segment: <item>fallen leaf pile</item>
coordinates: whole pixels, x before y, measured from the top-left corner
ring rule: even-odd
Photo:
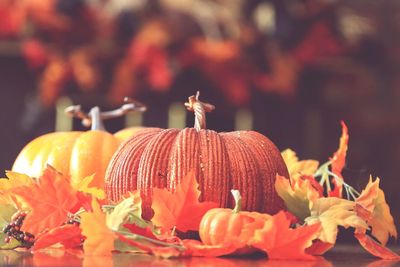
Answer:
[[[258,251],[266,254],[269,259],[314,260],[334,246],[341,227],[354,229],[354,236],[369,253],[382,259],[399,260],[400,256],[385,246],[391,237],[397,238],[396,227],[383,191],[379,188],[380,178],[370,179],[364,190],[358,192],[345,181],[342,172],[345,167],[349,136],[346,125],[342,123],[342,135],[338,149],[328,161],[321,165],[316,160],[299,160],[293,150],[283,150],[282,155],[287,165],[290,177],[277,176],[275,186],[287,209],[274,215],[252,212],[240,211],[240,192],[233,192],[238,207],[232,210],[219,208],[215,202],[199,202],[200,193],[194,172],[190,172],[174,192],[163,189],[153,189],[152,206],[154,215],[150,221],[142,219],[142,201],[139,191],[130,192],[118,203],[108,203],[102,189],[88,186],[93,176],[86,177],[80,184],[72,186],[68,178],[50,166],[45,169],[42,176],[38,178],[31,178],[19,173],[7,172],[7,178],[0,179],[0,225],[3,229],[0,246],[1,249],[25,248],[40,254],[42,250],[57,247],[66,251],[72,249],[83,251],[84,255],[108,256],[115,252],[147,253],[163,258],[186,257],[215,257],[227,255],[253,253]],[[202,220],[209,220],[210,214],[216,214],[225,212],[235,220],[242,221],[232,229],[211,229],[215,225]],[[206,239],[207,234],[225,230],[226,235],[217,239]],[[201,240],[183,238],[200,231]],[[211,228],[201,229],[205,225]]]

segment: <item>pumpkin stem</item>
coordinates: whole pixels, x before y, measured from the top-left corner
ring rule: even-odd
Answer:
[[[215,109],[215,106],[211,104],[203,102],[199,100],[200,93],[201,92],[197,91],[196,95],[193,95],[188,98],[188,102],[185,103],[186,108],[190,111],[193,111],[195,114],[195,123],[194,128],[198,131],[199,131],[206,128],[206,118],[205,114],[206,112],[210,112]]]
[[[233,196],[235,202],[235,206],[233,210],[232,211],[233,213],[237,213],[241,211],[242,205],[242,198],[240,194],[239,190],[232,189],[231,192]]]
[[[143,112],[147,109],[145,105],[137,101],[135,101],[129,98],[125,97],[124,101],[125,103],[119,108],[111,111],[101,112],[100,108],[96,106],[91,109],[88,114],[81,110],[81,105],[70,106],[65,109],[65,113],[74,117],[76,117],[82,120],[82,124],[86,127],[91,127],[91,130],[99,130],[106,131],[103,122],[104,120],[119,117],[124,115],[131,111],[138,111]]]

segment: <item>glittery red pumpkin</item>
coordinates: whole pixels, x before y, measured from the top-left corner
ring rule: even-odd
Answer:
[[[151,204],[152,188],[167,188],[173,191],[190,170],[195,170],[201,193],[201,201],[215,201],[222,207],[234,207],[234,202],[230,195],[230,189],[238,189],[242,195],[242,206],[243,210],[274,213],[283,207],[282,201],[277,194],[274,187],[276,173],[288,177],[286,166],[277,147],[266,137],[254,131],[241,131],[218,133],[212,130],[205,129],[205,112],[214,109],[212,105],[200,102],[197,95],[189,98],[188,109],[194,110],[196,117],[195,128],[174,129],[146,128],[136,133],[134,137],[125,142],[114,155],[108,167],[106,174],[106,191],[110,200],[117,201],[129,191],[140,190],[143,198],[143,211],[144,217],[151,217]]]

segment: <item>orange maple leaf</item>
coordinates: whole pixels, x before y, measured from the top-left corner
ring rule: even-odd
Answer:
[[[44,171],[38,182],[30,186],[17,187],[13,192],[24,200],[30,208],[30,211],[27,216],[21,229],[36,235],[43,231],[62,225],[67,219],[68,213],[74,213],[78,203],[78,199],[76,195],[76,191],[71,187],[68,179],[53,168],[48,166]]]
[[[251,245],[267,253],[269,259],[300,259],[305,260],[312,259],[316,259],[316,257],[311,255],[306,254],[305,249],[311,246],[314,239],[316,239],[320,230],[320,225],[319,223],[308,226],[302,226],[294,229],[290,228],[290,220],[286,217],[285,213],[282,211],[273,216],[268,220],[266,220],[264,226],[260,229],[255,231],[253,240],[252,240]]]
[[[397,232],[392,215],[391,215],[389,206],[386,202],[384,193],[379,187],[380,178],[378,178],[373,182],[371,176],[369,182],[366,187],[362,192],[360,196],[356,199],[356,203],[365,209],[358,209],[358,213],[364,212],[359,216],[363,216],[366,221],[372,228],[371,234],[380,242],[384,245],[387,243],[389,236],[397,237]]]
[[[336,175],[343,180],[342,171],[345,165],[346,161],[346,153],[347,155],[349,137],[348,133],[348,129],[346,125],[342,120],[341,122],[342,128],[342,132],[339,144],[339,148],[338,149],[330,160],[332,163],[331,168],[332,166],[332,172]],[[334,189],[330,192],[328,192],[330,197],[339,197],[339,199],[342,195],[342,189],[343,185],[340,180],[333,179],[332,182],[334,185]]]
[[[114,249],[114,240],[117,238],[115,233],[108,228],[106,224],[106,214],[101,210],[100,206],[94,198],[92,201],[92,212],[86,212],[81,214],[81,221],[80,226],[82,233],[86,238],[83,246],[85,255],[93,255],[106,256],[110,255]]]
[[[159,189],[157,188],[153,189],[152,207],[154,214],[152,221],[155,225],[168,229],[175,227],[181,231],[185,232],[190,230],[197,231],[202,217],[209,209],[218,207],[218,204],[213,202],[204,202],[200,203],[198,199],[201,193],[198,189],[198,184],[193,171],[188,173],[188,174],[176,188],[175,192],[171,192],[166,189]]]

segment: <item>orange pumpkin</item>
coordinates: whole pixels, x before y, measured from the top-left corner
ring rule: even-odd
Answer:
[[[232,194],[235,200],[235,209],[217,208],[212,209],[205,213],[200,223],[199,230],[199,234],[202,241],[205,245],[221,245],[234,244],[239,247],[246,247],[250,238],[254,236],[254,231],[263,227],[265,220],[268,220],[272,216],[256,212],[241,211],[241,204],[242,202],[240,194],[238,190],[232,190]],[[243,250],[240,252],[251,252],[249,251]]]
[[[131,136],[138,130],[134,127],[125,129],[123,133],[117,133],[113,135],[105,131],[101,120],[123,115],[129,111],[134,109],[144,110],[144,106],[136,105],[132,103],[124,104],[120,109],[102,113],[98,107],[93,107],[87,115],[81,111],[79,106],[75,106],[68,108],[68,112],[83,119],[83,124],[87,126],[91,125],[91,130],[84,132],[80,131],[48,133],[33,140],[24,147],[17,157],[12,168],[13,171],[27,174],[32,177],[39,177],[48,163],[60,172],[71,176],[71,184],[77,184],[84,178],[90,175],[95,175],[90,185],[104,188],[104,177],[108,163],[120,144],[123,137]]]
[[[148,128],[140,131],[132,138],[123,143],[114,155],[108,167],[106,175],[106,191],[110,200],[117,201],[129,191],[140,189],[143,201],[143,217],[148,218],[152,216],[151,205],[152,188],[166,188],[173,191],[190,170],[194,170],[202,193],[200,201],[213,201],[219,203],[220,207],[233,207],[234,203],[229,194],[230,189],[238,189],[243,195],[243,209],[271,213],[275,213],[283,207],[282,201],[277,194],[274,188],[275,178],[277,173],[283,176],[288,175],[286,166],[279,151],[271,141],[261,134],[254,131],[241,131],[221,133],[205,129],[206,122],[204,113],[213,110],[214,106],[199,101],[198,95],[189,97],[189,102],[185,104],[187,108],[195,113],[195,128],[175,129]]]

